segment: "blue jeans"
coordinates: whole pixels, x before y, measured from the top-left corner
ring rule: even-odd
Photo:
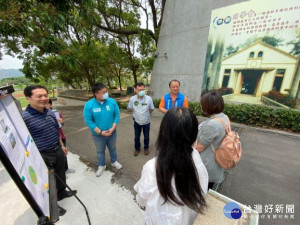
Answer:
[[[116,143],[117,137],[117,133],[115,130],[112,135],[108,137],[103,136],[99,135],[92,135],[93,139],[96,149],[96,153],[98,161],[98,165],[100,166],[104,166],[105,164],[105,150],[107,145],[109,152],[111,160],[111,163],[113,163],[117,161]]]
[[[135,150],[140,151],[140,135],[142,130],[143,130],[144,138],[144,149],[149,149],[149,143],[150,123],[144,125],[140,125],[134,121],[135,139],[134,137],[135,146]]]

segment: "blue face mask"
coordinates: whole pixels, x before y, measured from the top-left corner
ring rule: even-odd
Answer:
[[[143,97],[145,94],[145,90],[139,92],[139,96]]]
[[[104,93],[102,99],[105,100],[107,100],[109,97],[109,95],[107,91],[105,94]]]

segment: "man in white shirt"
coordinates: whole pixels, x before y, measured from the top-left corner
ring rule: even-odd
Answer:
[[[144,138],[144,154],[147,155],[149,154],[149,144],[150,138],[149,140],[150,128],[151,114],[154,109],[154,107],[153,102],[151,97],[145,94],[145,85],[142,83],[138,83],[135,85],[135,89],[136,95],[132,96],[130,99],[128,106],[128,110],[132,112],[133,112],[134,128],[135,132],[135,136],[134,140],[135,144],[135,149],[134,156],[137,156],[140,152],[140,135],[142,130],[143,130]]]

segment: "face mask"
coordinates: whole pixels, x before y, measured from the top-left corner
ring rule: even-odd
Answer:
[[[139,96],[143,97],[145,94],[145,90],[139,92]]]
[[[107,92],[104,94],[103,95],[102,99],[105,100],[107,100],[109,96],[108,92]]]

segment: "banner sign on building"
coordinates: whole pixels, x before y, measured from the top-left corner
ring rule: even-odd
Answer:
[[[263,104],[263,96],[277,101],[276,96],[282,98],[289,99],[290,105],[286,105],[293,108],[297,99],[300,99],[300,66],[299,62],[300,50],[300,2],[297,0],[289,0],[283,1],[279,0],[255,1],[253,0],[218,9],[212,11],[207,50],[202,90],[219,89],[223,95],[229,95],[228,100],[249,103]]]

